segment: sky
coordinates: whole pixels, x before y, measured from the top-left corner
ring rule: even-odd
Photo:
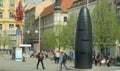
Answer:
[[[32,2],[33,3],[38,3],[42,1],[43,0],[25,0],[25,5]]]

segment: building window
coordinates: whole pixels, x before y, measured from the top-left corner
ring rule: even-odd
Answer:
[[[10,0],[10,6],[14,6],[14,0]]]
[[[2,18],[2,14],[3,15],[1,11],[0,13],[0,18]]]
[[[117,16],[120,16],[120,8],[118,8],[117,11]]]
[[[67,17],[64,17],[64,22],[67,22]]]
[[[2,30],[2,24],[0,24],[0,30]]]
[[[109,3],[108,6],[111,11],[112,5],[112,3]]]
[[[14,35],[10,35],[12,40],[16,40],[16,36]],[[14,43],[13,42],[13,44],[14,44]]]
[[[9,12],[9,18],[12,18],[12,12]]]
[[[0,6],[3,6],[3,0],[0,0]]]
[[[14,24],[9,24],[9,30],[14,30]]]

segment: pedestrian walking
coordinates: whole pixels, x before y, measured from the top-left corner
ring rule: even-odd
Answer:
[[[66,54],[62,51],[60,55],[60,70],[62,70],[62,63],[67,70],[68,70],[68,66],[67,68],[66,63],[67,58]]]
[[[112,57],[108,56],[106,58],[106,63],[109,68],[110,66],[111,58]]]
[[[59,63],[60,54],[58,50],[56,53],[56,57],[55,55],[56,58],[55,63]]]
[[[36,70],[37,68],[38,70],[39,64],[41,61],[42,68],[45,69],[43,61],[44,57],[43,53],[42,52],[41,50],[37,55],[37,59],[38,59]]]
[[[22,61],[25,62],[26,62],[25,53],[23,53],[22,56]]]

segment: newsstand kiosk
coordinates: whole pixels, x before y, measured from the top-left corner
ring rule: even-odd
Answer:
[[[22,61],[23,59],[23,54],[24,52],[28,53],[29,53],[29,49],[31,46],[31,44],[20,44],[19,46],[13,49],[12,54],[12,59],[15,59],[15,61]],[[25,55],[27,56],[26,53]],[[24,51],[23,50],[24,48]]]
[[[22,61],[22,48],[18,47],[19,48],[15,48],[15,60],[18,61]]]

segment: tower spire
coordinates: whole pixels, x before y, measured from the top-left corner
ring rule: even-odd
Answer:
[[[54,10],[61,10],[60,4],[60,0],[55,0],[55,6]]]

